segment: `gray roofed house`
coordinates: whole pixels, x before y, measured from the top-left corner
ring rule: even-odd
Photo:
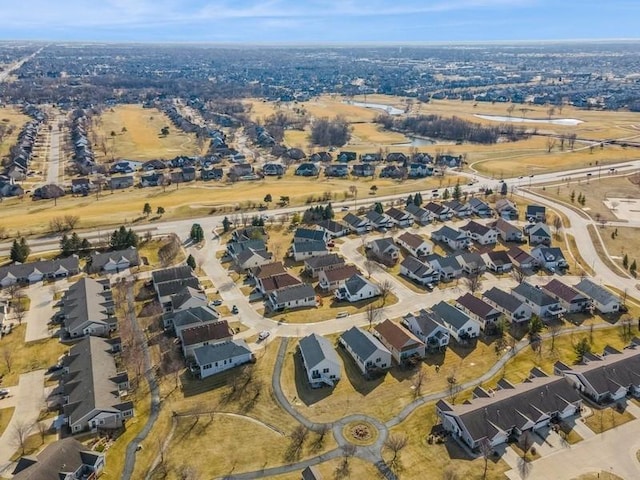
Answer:
[[[94,475],[98,476],[103,471],[105,464],[105,453],[91,450],[71,436],[54,442],[48,445],[36,456],[20,457],[12,473],[14,480],[61,480],[90,479]]]
[[[487,203],[476,197],[472,197],[469,201],[469,204],[473,212],[477,215],[483,217],[489,217],[494,213],[490,207]]]
[[[319,228],[325,232],[327,238],[336,238],[344,236],[349,233],[349,227],[343,223],[337,222],[333,220],[324,220],[316,224]]]
[[[298,242],[302,242],[309,241],[307,242],[319,241],[326,242],[328,235],[324,230],[320,229],[299,228],[298,227],[294,233],[293,240],[294,243]]]
[[[553,272],[558,269],[568,268],[568,264],[561,249],[557,247],[549,247],[537,246],[531,250],[531,256],[536,259],[539,265]]]
[[[162,318],[164,327],[166,329],[173,329],[178,337],[182,329],[204,324],[216,322],[219,318],[219,314],[214,310],[207,306],[197,306],[190,308],[174,312],[170,312],[163,314]]]
[[[399,227],[403,227],[402,228],[410,226],[413,222],[413,216],[409,213],[403,210],[401,210],[395,207],[391,207],[384,213],[391,218],[393,223]]]
[[[185,286],[175,294],[171,296],[170,302],[171,306],[171,311],[176,312],[176,311],[185,310],[190,308],[208,305],[208,300],[206,294],[200,290],[189,286]]]
[[[186,279],[181,279],[169,281],[156,285],[156,291],[159,299],[164,308],[169,308],[172,296],[181,292],[186,286],[195,289],[199,289],[200,287],[199,280],[195,277]]]
[[[433,221],[437,217],[434,213],[414,204],[415,203],[411,203],[405,207],[406,211],[411,214],[416,222],[422,225],[426,225]]]
[[[69,277],[79,273],[80,269],[79,264],[79,258],[76,254],[66,258],[22,263],[16,263],[0,267],[0,287],[6,287],[15,284],[28,284],[37,282],[46,279],[60,278]]]
[[[506,251],[502,250],[491,250],[493,251],[486,252],[481,255],[484,262],[489,269],[493,271],[498,273],[502,273],[510,271],[513,265],[511,259]]]
[[[602,313],[609,313],[618,312],[620,309],[621,303],[619,298],[611,292],[603,287],[595,283],[591,279],[585,278],[573,287],[591,298],[594,307]]]
[[[488,245],[497,243],[498,232],[497,230],[473,220],[471,220],[465,225],[459,228],[460,230],[465,232],[475,241],[482,245]]]
[[[455,256],[461,266],[464,272],[468,274],[482,274],[486,269],[486,265],[482,257],[482,255],[477,252],[466,252]]]
[[[381,214],[374,210],[369,210],[365,215],[365,217],[370,223],[374,228],[381,229],[389,229],[393,227],[394,223],[392,219],[387,214],[383,213]]]
[[[335,298],[339,301],[355,302],[372,298],[381,294],[380,289],[373,283],[361,275],[359,274],[355,274],[345,281],[335,292]]]
[[[320,271],[337,267],[344,265],[344,259],[337,254],[333,253],[309,258],[304,261],[305,267],[305,272],[315,278],[317,277]]]
[[[496,287],[492,287],[491,289],[484,292],[483,297],[485,301],[503,313],[512,322],[520,323],[527,322],[531,317],[532,309],[521,300],[513,295],[502,290]]]
[[[440,349],[444,349],[448,344],[450,339],[450,335],[447,328],[437,315],[430,311],[422,309],[416,314],[410,313],[404,316],[401,323],[410,331],[425,343],[426,347],[431,350]]]
[[[113,344],[105,339],[89,336],[74,344],[62,361],[63,369],[60,385],[64,399],[63,416],[73,434],[88,430],[112,430],[122,427],[125,420],[133,415],[133,403],[122,399],[121,394],[129,388],[128,375],[117,371],[113,351]]]
[[[343,219],[343,220],[348,226],[351,231],[355,233],[360,234],[365,233],[371,230],[372,226],[368,219],[360,217],[351,213],[347,213]]]
[[[433,248],[433,244],[419,235],[408,231],[403,233],[396,238],[396,242],[414,256],[419,257],[432,253]]]
[[[299,348],[304,368],[307,374],[308,380],[312,388],[320,387],[326,385],[333,387],[337,381],[341,379],[341,363],[337,354],[330,341],[319,335],[314,333],[300,339]]]
[[[238,254],[235,260],[236,266],[241,270],[246,271],[270,263],[272,260],[272,253],[265,250],[255,250],[250,248]]]
[[[471,338],[478,337],[480,332],[480,324],[462,311],[443,301],[432,306],[431,310],[436,317],[448,330],[451,336],[458,341],[462,341]]]
[[[87,267],[90,273],[98,273],[102,272],[107,273],[120,272],[126,269],[140,264],[140,260],[138,251],[134,246],[127,249],[103,253],[93,252],[87,264]]]
[[[400,263],[400,274],[412,280],[421,285],[425,285],[438,282],[440,277],[439,272],[432,268],[430,264],[423,262],[416,258],[409,255]]]
[[[253,239],[235,242],[231,242],[227,244],[227,253],[232,259],[236,260],[238,257],[238,255],[244,251],[250,250],[259,251],[267,251],[267,246],[264,239],[260,238],[255,238],[257,239]]]
[[[529,225],[525,227],[525,232],[528,236],[530,245],[535,245],[539,244],[548,245],[551,243],[551,231],[549,226],[544,223],[539,222],[539,223],[533,225]]]
[[[313,257],[327,255],[329,252],[327,245],[324,240],[312,240],[310,241],[295,241],[291,247],[291,254],[295,261],[301,261]]]
[[[376,338],[369,332],[354,326],[342,334],[339,338],[339,342],[347,350],[364,376],[373,370],[391,368],[391,354],[387,348]]]
[[[365,246],[376,258],[378,260],[385,264],[392,265],[396,263],[400,256],[400,248],[397,246],[392,238],[379,238],[371,241]]]
[[[441,280],[444,281],[450,281],[462,275],[462,267],[456,257],[457,256],[452,255],[444,257],[438,254],[432,254],[425,257],[424,261],[432,266],[432,268],[438,272]]]
[[[438,230],[432,232],[432,239],[443,242],[453,250],[467,249],[471,243],[471,239],[467,233],[450,227],[445,225]]]
[[[534,221],[545,222],[546,220],[546,207],[541,205],[537,205],[533,204],[527,206],[525,215],[526,219],[530,221]]]
[[[486,438],[492,447],[508,442],[509,437],[518,436],[523,432],[530,430],[538,432],[549,424],[552,419],[564,419],[576,414],[581,406],[581,399],[579,393],[567,380],[557,377],[536,376],[530,380],[512,388],[496,390],[493,394],[487,397],[478,397],[467,403],[457,405],[453,405],[444,400],[437,401],[436,411],[446,431],[451,432],[473,450],[477,450]]]
[[[586,311],[590,306],[590,300],[586,295],[570,286],[565,284],[554,278],[541,288],[552,297],[559,301],[562,307],[568,311],[569,313],[582,312]]]
[[[170,281],[177,280],[182,280],[191,278],[195,277],[193,270],[187,265],[180,266],[158,270],[152,272],[152,280],[155,285]]]
[[[494,307],[481,299],[469,293],[467,293],[456,300],[456,306],[464,312],[480,323],[483,330],[487,330],[488,327],[495,326],[496,323],[502,315],[502,313]]]
[[[278,311],[286,309],[305,307],[316,307],[316,296],[312,285],[302,283],[300,284],[280,288],[270,293],[265,301],[272,311]]]
[[[219,343],[200,346],[193,351],[194,363],[191,368],[201,379],[214,375],[221,372],[252,361],[254,357],[245,340],[239,339],[237,340],[231,340]]]
[[[556,317],[564,313],[565,309],[561,307],[559,301],[550,296],[539,287],[530,284],[526,282],[522,282],[511,290],[512,294],[529,306],[535,314],[542,318]]]
[[[520,229],[503,218],[500,218],[491,224],[493,228],[497,230],[499,234],[503,241],[508,242],[522,242],[523,237],[523,233]]]
[[[63,335],[72,338],[82,337],[88,335],[107,336],[117,328],[117,320],[114,314],[115,308],[108,282],[101,282],[85,277],[74,284],[65,292],[61,300],[61,307],[58,317],[63,321]]]

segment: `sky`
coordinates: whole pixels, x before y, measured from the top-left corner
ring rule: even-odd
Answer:
[[[18,1],[0,0],[0,40],[43,40],[66,41],[251,43],[256,44],[291,43],[387,43],[521,41],[587,39],[626,39],[639,37],[640,0],[306,0],[38,0]]]

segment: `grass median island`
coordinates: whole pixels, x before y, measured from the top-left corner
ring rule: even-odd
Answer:
[[[144,108],[140,105],[128,104],[115,106],[104,110],[99,119],[94,125],[93,130],[99,139],[98,146],[93,148],[97,159],[104,161],[121,158],[133,160],[169,159],[179,155],[197,155],[203,153],[202,148],[198,147],[195,134],[188,134],[174,126],[166,115],[156,108]],[[160,134],[162,127],[169,127],[169,134],[165,136]],[[100,147],[103,141],[106,145],[107,155]]]
[[[6,429],[11,419],[15,409],[14,407],[10,407],[6,408],[0,409],[0,435],[5,432]]]

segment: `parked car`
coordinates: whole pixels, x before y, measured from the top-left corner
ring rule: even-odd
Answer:
[[[261,331],[258,336],[258,340],[261,341],[262,341],[269,337],[270,336],[270,332],[265,330],[266,331]]]
[[[211,302],[211,305],[214,306],[219,306],[223,304],[222,300],[218,300],[220,299],[216,300],[215,300]]]
[[[233,305],[232,310],[231,309],[232,314],[236,314],[238,313],[238,309],[236,305]]]
[[[348,206],[344,206],[340,209],[343,211],[348,211],[349,209],[349,207]]]
[[[3,388],[1,389],[0,390],[0,398],[2,398],[8,395],[9,395],[10,392],[9,389]]]

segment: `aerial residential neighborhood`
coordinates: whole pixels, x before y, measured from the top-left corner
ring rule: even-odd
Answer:
[[[32,3],[5,8],[0,43],[0,478],[21,480],[252,479],[632,480],[640,477],[640,283],[637,279],[640,169],[640,90],[638,41],[562,41],[614,32],[616,37],[635,35],[634,5],[610,1],[605,15],[589,2],[551,7],[538,2],[424,2],[273,2],[239,5],[214,1],[200,6],[178,2]]]

